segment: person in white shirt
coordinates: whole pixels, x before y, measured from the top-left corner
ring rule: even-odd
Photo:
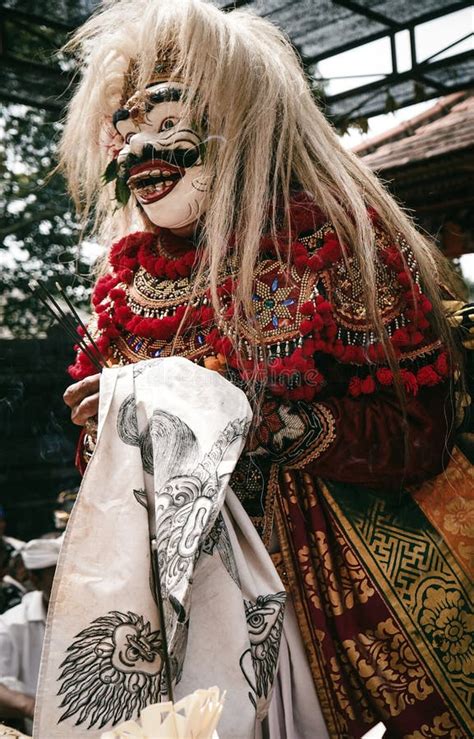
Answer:
[[[21,553],[24,563],[36,590],[25,594],[21,603],[5,612],[0,618],[0,719],[11,718],[33,718],[36,691],[45,629],[46,615],[56,566],[62,541],[58,539],[37,539],[29,542],[22,548]]]

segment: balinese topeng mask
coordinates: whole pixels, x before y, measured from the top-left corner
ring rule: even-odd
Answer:
[[[154,225],[172,229],[181,229],[197,221],[205,209],[207,178],[203,173],[204,131],[198,131],[196,125],[183,118],[184,105],[182,99],[185,92],[183,85],[177,82],[162,81],[150,84],[146,89],[135,92],[113,116],[113,124],[120,138],[120,149],[117,159],[117,175]]]

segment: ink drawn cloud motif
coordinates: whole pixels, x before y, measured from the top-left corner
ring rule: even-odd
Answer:
[[[156,501],[157,545],[163,592],[170,603],[179,604],[181,613],[185,613],[187,618],[190,602],[190,586],[194,564],[199,553],[199,548],[210,532],[216,520],[225,495],[225,483],[228,473],[222,474],[221,462],[230,446],[241,441],[248,431],[248,421],[244,419],[237,419],[228,423],[224,430],[220,433],[209,451],[189,473],[178,473],[168,479],[162,487],[157,490]]]
[[[117,418],[117,432],[122,442],[130,446],[139,447],[144,471],[149,474],[159,476],[163,481],[171,475],[171,470],[176,475],[190,470],[196,465],[199,454],[199,446],[193,431],[179,418],[163,410],[155,410],[150,420],[139,432],[135,397],[132,393],[121,404]],[[154,445],[159,451],[159,458],[160,464],[155,466],[154,453]]]
[[[159,700],[162,662],[162,644],[160,632],[151,630],[151,625],[143,617],[131,612],[110,611],[107,615],[98,618],[76,636],[61,667],[62,671],[59,677],[61,684],[58,695],[63,696],[60,707],[66,709],[58,721],[63,721],[74,716],[76,725],[89,721],[88,728],[95,726],[102,728],[110,722],[114,725],[121,721],[137,716],[144,707]]]
[[[119,410],[117,421],[117,433],[125,444],[139,447],[145,472],[154,474],[158,553],[163,592],[169,602],[176,605],[175,610],[187,611],[186,592],[200,544],[210,532],[223,502],[224,482],[220,466],[230,445],[241,441],[247,435],[249,423],[247,419],[236,419],[228,423],[218,436],[207,454],[201,455],[198,441],[194,433],[181,418],[162,410],[155,410],[143,431],[139,432],[138,428],[135,398],[132,394],[124,400]],[[153,464],[153,457],[159,453],[160,464]],[[136,499],[146,505],[146,496],[142,495]]]

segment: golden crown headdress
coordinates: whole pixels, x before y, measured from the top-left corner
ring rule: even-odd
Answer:
[[[174,71],[176,67],[176,54],[171,49],[160,53],[156,60],[151,77],[147,83],[147,87],[168,80],[172,77],[177,81],[182,81],[174,76]],[[137,59],[131,59],[129,63],[127,71],[124,76],[124,81],[121,98],[121,105],[124,105],[138,89],[139,69],[139,65]]]

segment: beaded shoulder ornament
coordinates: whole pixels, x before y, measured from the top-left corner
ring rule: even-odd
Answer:
[[[327,363],[334,360],[343,370],[346,393],[355,397],[392,385],[394,381],[384,350],[368,321],[359,269],[349,250],[345,257],[333,227],[318,210],[301,200],[293,205],[291,223],[297,238],[289,243],[287,234],[282,234],[276,246],[270,238],[263,238],[254,280],[255,323],[241,321],[235,329],[233,297],[234,283],[230,264],[222,276],[218,289],[220,308],[217,316],[212,306],[209,288],[196,288],[192,280],[200,257],[194,246],[164,230],[130,234],[114,244],[109,255],[110,271],[98,280],[93,295],[94,317],[91,323],[99,349],[118,365],[177,353],[214,370],[236,372],[244,380],[255,379],[264,383],[274,394],[294,400],[311,400],[327,387]],[[391,243],[373,215],[379,258],[376,268],[378,308],[400,366],[400,376],[408,393],[417,394],[419,387],[440,384],[450,373],[447,355],[429,325],[430,303],[422,291],[416,262],[407,243],[400,237],[397,244]],[[75,364],[69,368],[72,378],[79,379],[95,372],[87,357],[79,349]]]

